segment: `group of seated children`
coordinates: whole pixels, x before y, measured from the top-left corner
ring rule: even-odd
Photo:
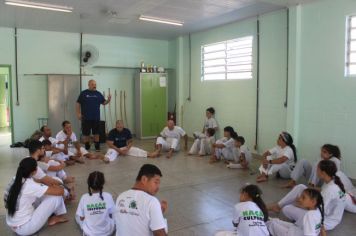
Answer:
[[[79,226],[83,235],[94,235],[111,236],[116,230],[116,235],[140,235],[145,236],[154,235],[167,236],[167,222],[163,215],[167,208],[167,202],[158,200],[155,196],[159,189],[162,174],[158,167],[150,164],[146,164],[141,167],[134,185],[131,189],[120,194],[115,203],[111,194],[103,191],[105,180],[104,173],[96,171],[89,174],[87,181],[88,187],[88,193],[82,195],[77,208],[75,219]],[[68,221],[65,202],[66,196],[66,187],[63,182],[46,174],[39,165],[38,157],[44,155],[43,147],[40,142],[35,140],[30,143],[30,150],[31,156],[22,159],[18,166],[16,175],[9,184],[4,195],[5,206],[7,210],[6,219],[7,225],[18,235],[31,235],[35,234],[46,224],[50,226]]]
[[[277,203],[266,205],[262,199],[262,191],[255,185],[248,185],[242,188],[240,195],[240,202],[235,205],[234,211],[233,224],[237,229],[234,231],[218,231],[215,236],[251,235],[296,236],[320,236],[326,236],[326,231],[333,230],[341,221],[345,210],[356,214],[356,202],[354,197],[355,189],[351,182],[342,172],[338,171],[335,163],[330,160],[322,160],[317,164],[316,171],[317,177],[322,184],[320,188],[310,186],[308,187],[302,184],[297,185]],[[274,218],[269,217],[268,210],[277,213],[282,212],[289,222]]]
[[[210,163],[214,163],[219,161],[224,160],[228,168],[247,169],[252,157],[252,155],[249,149],[245,143],[245,140],[243,136],[239,136],[231,126],[224,127],[223,137],[217,140],[215,138],[216,131],[218,130],[218,125],[214,117],[215,113],[215,109],[212,107],[206,108],[206,116],[202,132],[194,132],[193,135],[195,139],[192,146],[189,151],[187,155],[197,155],[202,156],[211,155]]]

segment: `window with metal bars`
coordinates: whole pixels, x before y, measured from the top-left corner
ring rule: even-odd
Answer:
[[[248,79],[252,79],[253,59],[253,36],[248,36],[240,38],[202,46],[201,49],[201,75],[202,81],[217,80],[231,80]]]
[[[347,19],[347,25],[346,23],[347,33],[346,51],[345,70],[345,76],[356,76],[356,16],[349,16]]]

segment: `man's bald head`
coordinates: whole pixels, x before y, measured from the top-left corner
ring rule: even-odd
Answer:
[[[116,123],[116,128],[118,131],[122,131],[124,128],[124,122],[121,120],[117,120]]]
[[[94,91],[96,90],[96,81],[94,80],[89,80],[88,82],[88,86],[89,90]]]
[[[168,130],[173,130],[175,125],[175,124],[173,120],[168,120],[167,123],[167,127],[170,129]]]

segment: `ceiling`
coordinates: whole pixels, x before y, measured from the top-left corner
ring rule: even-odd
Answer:
[[[4,4],[4,0],[0,0],[0,26],[42,30],[70,32],[81,32],[89,34],[116,35],[148,38],[167,39],[171,39],[184,34],[203,30],[224,24],[244,19],[280,9],[292,5],[310,2],[315,0],[32,0],[39,2],[44,2],[59,5],[71,6],[75,10],[71,13],[67,13],[48,11],[28,8],[9,6]],[[185,22],[183,27],[139,21],[138,18],[140,14],[151,16],[176,20]]]

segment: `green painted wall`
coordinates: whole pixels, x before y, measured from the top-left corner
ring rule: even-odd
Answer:
[[[318,159],[320,151],[319,148],[323,143],[331,143],[338,144],[341,149],[343,160],[342,162],[347,174],[356,179],[356,164],[354,144],[355,140],[354,135],[356,128],[355,122],[356,118],[355,100],[356,82],[355,78],[344,78],[344,71],[345,43],[345,28],[346,16],[352,14],[356,14],[356,2],[351,0],[342,0],[336,1],[330,0],[326,0],[302,6],[300,14],[300,34],[297,39],[300,41],[299,70],[300,89],[299,120],[299,141],[298,145],[300,156],[309,159]]]
[[[13,75],[14,123],[14,137],[15,141],[22,141],[30,135],[34,130],[38,128],[37,117],[47,117],[48,110],[47,95],[47,80],[46,76],[26,76],[23,74],[46,73],[52,73],[79,74],[79,63],[78,59],[79,47],[79,34],[58,32],[39,31],[18,29],[18,64],[20,104],[15,106],[15,84]],[[168,41],[162,40],[138,39],[134,38],[91,35],[84,35],[83,39],[83,43],[92,44],[98,48],[100,53],[99,60],[96,65],[111,66],[124,66],[135,67],[139,66],[141,59],[147,63],[161,65],[168,68]],[[135,127],[134,122],[134,83],[133,79],[136,73],[136,70],[110,69],[86,68],[86,72],[95,75],[92,77],[98,81],[98,90],[102,91],[107,90],[110,86],[113,96],[115,89],[119,90],[126,90],[127,94],[127,114],[129,122],[129,128]],[[14,33],[14,29],[6,28],[0,28],[0,64],[7,64],[14,65]],[[88,78],[83,79],[83,88],[86,88]],[[112,120],[115,119],[113,102],[112,107]],[[110,122],[109,129],[113,126]],[[12,73],[14,75],[14,66]],[[119,102],[117,105],[119,111]]]
[[[226,25],[206,31],[192,34],[191,39],[191,57],[192,85],[191,89],[192,93],[191,101],[187,101],[189,86],[189,41],[187,36],[178,38],[177,47],[177,75],[179,83],[179,94],[180,120],[188,134],[201,129],[206,107],[213,106],[216,110],[216,117],[221,128],[219,134],[222,135],[223,126],[232,125],[242,135],[246,138],[248,144],[252,149],[255,143],[256,91],[256,39],[254,43],[254,68],[253,79],[237,81],[201,81],[201,45],[252,35],[256,38],[257,18],[244,21]],[[261,151],[275,144],[275,140],[279,132],[286,128],[286,111],[284,107],[286,83],[286,11],[279,11],[260,17],[261,54],[260,61],[260,113],[258,150]]]

